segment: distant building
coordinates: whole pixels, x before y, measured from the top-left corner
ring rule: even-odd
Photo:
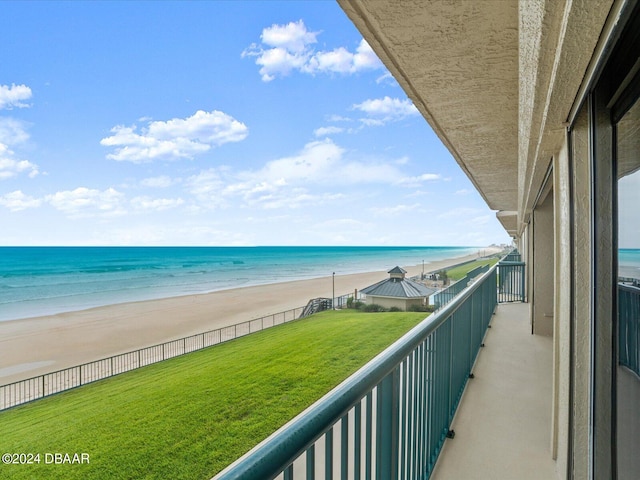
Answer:
[[[366,303],[380,305],[386,308],[396,307],[407,311],[411,305],[415,305],[420,306],[429,304],[429,296],[435,293],[437,290],[429,288],[424,285],[405,278],[406,271],[397,266],[386,273],[390,274],[389,278],[362,289],[360,292],[366,295]]]

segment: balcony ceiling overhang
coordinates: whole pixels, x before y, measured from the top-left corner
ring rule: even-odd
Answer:
[[[496,215],[498,219],[502,225],[509,235],[515,238],[519,235],[518,228],[518,211],[499,211]]]
[[[492,210],[518,211],[518,3],[499,0],[457,2],[337,0],[340,5],[405,91],[479,191]]]

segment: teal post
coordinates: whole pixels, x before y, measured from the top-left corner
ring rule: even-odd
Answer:
[[[398,471],[398,448],[397,450],[399,427],[398,429],[399,409],[398,395],[399,387],[399,367],[396,367],[391,373],[386,376],[378,386],[377,398],[376,453],[376,478],[388,480],[396,480]]]

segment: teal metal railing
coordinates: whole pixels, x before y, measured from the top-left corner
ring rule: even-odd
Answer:
[[[513,250],[513,251],[506,255],[504,259],[502,260],[509,262],[521,262],[522,260],[521,255],[517,250]]]
[[[498,263],[498,303],[515,302],[526,302],[525,279],[525,263],[522,261],[520,253],[515,248]]]
[[[336,478],[389,480],[429,478],[446,437],[453,434],[449,428],[497,303],[497,272],[495,266],[437,312],[430,316],[329,393],[216,476],[216,480],[293,479]]]
[[[446,288],[440,291],[433,296],[433,304],[436,310],[445,306],[450,302],[461,292],[468,286],[470,280],[470,276],[466,276],[461,279],[451,284]]]
[[[618,283],[618,317],[619,363],[627,367],[640,376],[640,288],[634,286]]]
[[[489,264],[485,265],[479,266],[475,268],[468,272],[466,276],[470,279],[473,279],[484,273],[489,270],[490,266]]]
[[[473,279],[488,271],[490,267],[489,265],[483,265],[473,269],[467,273],[465,277],[453,283],[446,288],[436,293],[433,297],[433,304],[436,310],[446,305],[451,301],[462,291],[468,286]]]

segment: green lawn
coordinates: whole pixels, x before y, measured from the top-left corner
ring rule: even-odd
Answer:
[[[423,319],[425,313],[364,313],[352,311],[322,312],[307,319],[276,327],[211,348],[149,366],[0,413],[0,453],[40,454],[40,463],[31,465],[0,465],[0,478],[129,479],[208,479],[323,395]],[[52,459],[47,453],[89,454],[89,464],[44,464]]]
[[[494,258],[476,260],[476,261],[455,267],[447,270],[447,277],[453,281],[461,280],[469,271],[481,266],[488,265],[492,266],[497,263],[499,259],[496,257],[492,257]]]

